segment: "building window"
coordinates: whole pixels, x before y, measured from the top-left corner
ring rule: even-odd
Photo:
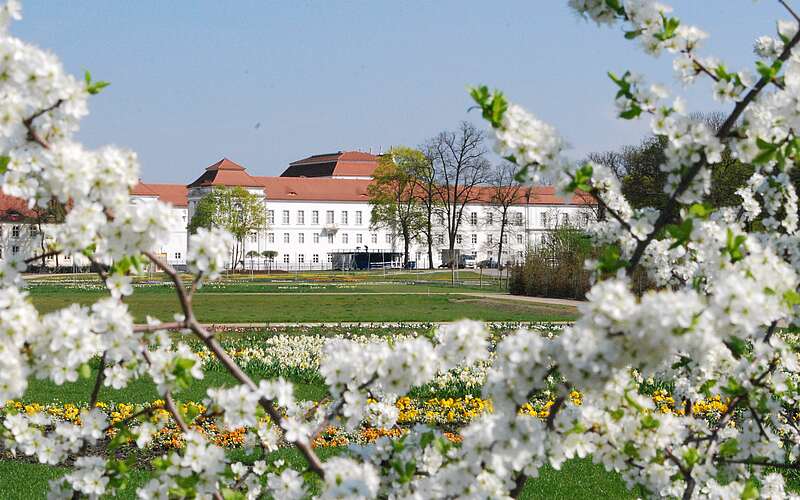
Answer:
[[[501,239],[503,244],[508,244],[508,235],[506,234],[504,234]]]
[[[372,233],[371,236],[371,241],[373,244],[377,244],[378,237],[377,233]]]
[[[181,253],[179,252],[175,252],[174,255],[174,259],[178,260],[181,259]]]
[[[312,263],[316,264],[319,263],[319,254],[313,254],[312,257]]]
[[[329,253],[327,255],[327,261],[328,263],[332,263],[332,255],[333,254]]]
[[[290,233],[284,233],[283,242],[286,243],[290,243]]]
[[[257,233],[254,232],[250,234],[250,239],[251,243],[256,243],[257,241]]]
[[[319,223],[319,211],[317,210],[313,210],[312,213],[312,224],[314,225],[318,225]]]
[[[268,243],[274,243],[275,241],[275,237],[274,233],[268,233],[267,237]]]
[[[304,254],[299,254],[298,257],[298,263],[304,263]]]
[[[486,221],[487,225],[493,225],[494,221],[493,213],[490,212],[486,214]]]
[[[342,236],[342,243],[344,244],[348,244],[349,240],[348,234],[347,233],[343,233]]]
[[[442,234],[438,234],[436,240],[437,240],[437,244],[442,245],[444,244],[444,235]]]
[[[30,237],[35,237],[38,233],[38,229],[36,225],[33,225],[29,226],[29,233]]]
[[[268,224],[273,225],[274,225],[275,217],[275,215],[274,210],[268,210],[267,213],[267,220]]]
[[[523,258],[523,251],[517,251],[517,258],[518,260],[522,260]]]
[[[548,215],[546,212],[542,212],[540,216],[541,226],[545,228],[547,228],[548,224]]]
[[[314,233],[313,236],[313,242],[315,243],[319,243],[320,241],[320,237],[319,233]]]
[[[477,244],[478,240],[478,235],[476,234],[472,234],[471,237],[471,243],[474,244],[472,245]]]
[[[487,244],[491,245],[493,242],[493,235],[491,234],[487,234]]]
[[[19,253],[20,247],[15,245],[13,246],[12,247],[12,255],[16,255]]]
[[[523,213],[519,212],[515,212],[513,218],[514,224],[518,226],[524,225],[523,224]]]
[[[282,213],[282,221],[283,225],[288,225],[290,222],[290,215],[289,210],[284,210]]]
[[[332,234],[328,234],[327,237],[329,245],[334,243],[334,235]]]
[[[274,261],[274,255],[269,255],[267,258],[268,262],[273,263]]]
[[[299,210],[297,214],[297,224],[300,225],[304,225],[305,223],[304,211],[303,210]]]
[[[298,236],[298,243],[303,244],[304,242],[304,233],[299,233]]]
[[[12,227],[12,238],[19,238],[20,236],[20,227],[19,225],[15,225],[13,226]]]
[[[347,225],[348,223],[348,212],[346,211],[342,211],[341,214],[341,224],[343,225]]]
[[[470,213],[470,224],[473,225],[477,225],[478,221],[478,216],[477,212],[474,212]]]
[[[438,223],[440,225],[444,225],[445,223],[445,217],[443,213],[441,212],[440,211],[437,215]]]
[[[363,220],[362,215],[362,211],[356,211],[356,225],[362,225]]]
[[[326,223],[329,224],[334,224],[334,212],[333,210],[329,210],[327,211],[326,212]]]
[[[392,235],[390,234],[386,234],[386,243],[391,243],[392,241]]]
[[[361,233],[357,233],[356,236],[356,242],[357,244],[361,244],[363,241],[363,237]]]
[[[290,262],[290,258],[289,254],[283,254],[283,262],[287,264]]]
[[[567,213],[563,213],[562,216],[562,224],[565,225],[569,225],[570,221],[569,214]]]
[[[517,237],[517,243],[519,244],[523,244],[523,236],[522,234],[518,234]]]
[[[456,243],[460,245],[462,242],[462,235],[458,234],[456,236]]]

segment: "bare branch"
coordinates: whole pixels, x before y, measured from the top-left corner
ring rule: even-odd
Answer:
[[[799,24],[800,22],[800,16],[789,6],[785,0],[778,0],[778,1],[790,14]]]
[[[50,148],[49,144],[40,136],[33,126],[33,123],[35,119],[59,107],[64,101],[64,99],[58,99],[54,104],[46,108],[40,110],[23,120],[22,124],[26,127],[28,135],[28,140],[36,143],[46,149]]]
[[[191,303],[191,299],[177,271],[170,265],[151,252],[144,253],[155,265],[166,273],[172,280],[175,286],[185,318],[185,323],[217,358],[234,378],[254,391],[258,391],[258,386],[235,362],[214,337],[212,333],[208,332],[195,318]],[[308,442],[296,441],[293,444],[308,462],[310,470],[324,479],[325,472],[321,461]],[[279,425],[283,422],[284,418],[274,405],[273,401],[263,396],[259,402],[273,421]]]

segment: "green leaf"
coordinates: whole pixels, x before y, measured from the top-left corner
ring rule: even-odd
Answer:
[[[651,415],[647,413],[642,419],[641,423],[642,429],[648,430],[657,429],[660,425],[660,421],[655,418]]]
[[[747,342],[737,337],[732,337],[724,342],[731,352],[735,358],[735,359],[739,359],[749,350],[749,346]]]
[[[791,307],[795,306],[800,305],[800,293],[794,290],[787,290],[783,295],[784,302]]]
[[[89,94],[94,95],[98,94],[102,89],[110,85],[110,82],[102,81],[98,81],[86,86],[86,89]]]
[[[502,92],[495,90],[490,92],[487,86],[481,84],[481,86],[469,88],[469,92],[472,98],[481,109],[483,118],[487,120],[493,128],[501,128],[503,116],[508,108],[508,103]]]
[[[683,458],[689,468],[690,468],[699,462],[700,458],[700,454],[697,449],[692,447],[687,449],[683,454]]]
[[[733,231],[728,227],[727,234],[727,239],[725,252],[729,254],[732,262],[735,263],[744,258],[744,250],[742,246],[746,240],[746,235],[734,235]]]
[[[8,167],[11,158],[8,156],[2,155],[4,156],[0,156],[0,174],[4,174],[8,169]]]
[[[87,379],[91,377],[91,368],[88,363],[84,363],[80,365],[79,370],[79,374],[81,378],[86,379]]]
[[[591,182],[593,172],[593,168],[591,164],[587,163],[578,169],[575,174],[571,183],[569,184],[568,189],[572,191],[581,190],[588,193],[592,189]]]
[[[689,214],[694,217],[702,219],[706,219],[710,216],[713,211],[713,207],[709,204],[704,202],[705,203],[696,203],[692,205],[689,209]]]
[[[666,230],[671,237],[675,240],[669,249],[671,249],[686,245],[690,240],[693,229],[693,218],[687,218],[678,225],[672,224],[666,226]]]
[[[720,445],[718,454],[722,457],[727,458],[734,456],[738,453],[738,446],[739,444],[737,438],[729,438]]]
[[[239,491],[228,488],[224,488],[220,490],[224,500],[244,500],[246,497],[242,491]]]
[[[87,70],[86,70],[84,75],[87,86],[91,84],[91,75],[89,71]]]
[[[710,398],[712,394],[711,395],[711,390],[715,387],[717,383],[717,379],[709,379],[703,383],[699,389],[699,392],[703,394],[706,398]]]
[[[631,40],[636,38],[642,34],[643,30],[639,29],[638,30],[626,31],[624,36],[626,37],[624,38]]]
[[[632,119],[636,118],[642,114],[642,110],[637,104],[632,104],[631,108],[625,111],[620,113],[619,116],[624,119]]]
[[[604,273],[614,273],[618,270],[626,266],[627,262],[621,258],[620,249],[615,245],[608,245],[598,259],[598,270]]]
[[[751,477],[746,481],[745,486],[742,492],[741,496],[742,500],[754,500],[759,498],[759,490],[757,481]]]

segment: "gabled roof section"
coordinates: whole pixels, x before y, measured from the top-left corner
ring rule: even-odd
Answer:
[[[32,220],[38,218],[38,213],[36,210],[29,208],[26,200],[5,194],[0,189],[0,221],[7,222],[23,222]]]
[[[163,202],[168,203],[176,207],[188,207],[188,190],[187,186],[180,184],[168,184],[144,183],[140,181],[131,189],[131,195],[140,196],[154,197]]]
[[[224,157],[223,159],[206,168],[205,172],[197,179],[187,186],[190,187],[225,186],[260,187],[260,184],[247,173],[244,167]]]
[[[276,200],[321,201],[345,201],[368,202],[369,198],[367,188],[372,181],[367,179],[342,179],[320,178],[284,177],[264,177],[258,176],[254,177],[264,186],[267,201]]]
[[[280,176],[282,177],[371,177],[378,164],[379,156],[364,152],[356,151],[338,151],[340,152],[315,155],[290,163],[289,167]]]

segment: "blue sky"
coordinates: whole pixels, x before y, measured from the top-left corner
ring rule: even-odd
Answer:
[[[483,126],[465,91],[468,84],[485,83],[504,90],[510,98],[556,126],[571,144],[573,157],[638,141],[646,134],[646,123],[625,122],[614,119],[613,86],[605,72],[632,69],[685,95],[691,107],[698,110],[728,109],[712,101],[707,81],[687,91],[674,82],[669,56],[654,59],[645,55],[617,29],[599,28],[576,17],[562,0],[486,1],[456,0],[383,2],[375,1],[114,1],[42,0],[23,2],[23,19],[11,29],[16,35],[58,53],[69,71],[79,74],[88,68],[96,79],[110,80],[113,84],[91,100],[91,115],[84,121],[79,138],[90,146],[114,144],[131,148],[139,154],[145,181],[190,183],[208,165],[225,156],[246,166],[252,174],[277,175],[294,159],[339,149],[384,150],[394,144],[415,145],[467,118]],[[666,0],[684,22],[700,26],[711,35],[703,52],[723,59],[733,68],[753,68],[752,42],[759,34],[773,34],[776,19],[788,17],[774,0]]]

